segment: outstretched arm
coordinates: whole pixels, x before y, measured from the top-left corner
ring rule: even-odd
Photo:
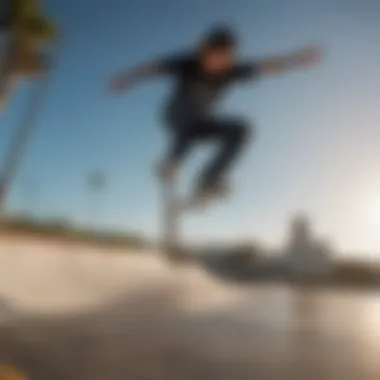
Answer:
[[[257,62],[258,69],[260,74],[267,75],[276,74],[299,68],[307,67],[317,63],[320,60],[322,51],[320,47],[316,46],[309,46],[293,53],[270,58]]]
[[[162,65],[160,61],[151,61],[130,69],[128,69],[111,78],[109,85],[109,90],[114,93],[117,93],[130,87],[137,83],[145,80],[150,79],[161,74],[162,72]]]

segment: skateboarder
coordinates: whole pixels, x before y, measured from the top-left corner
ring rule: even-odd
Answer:
[[[237,61],[238,40],[233,30],[224,26],[217,26],[202,37],[195,48],[191,51],[155,60],[127,70],[111,79],[110,88],[111,92],[119,92],[140,81],[160,75],[166,75],[175,78],[175,88],[166,105],[164,115],[170,138],[170,146],[166,158],[159,166],[161,176],[171,176],[175,174],[186,155],[198,142],[205,140],[220,143],[219,149],[209,164],[205,166],[199,177],[195,192],[195,199],[203,199],[213,196],[225,195],[228,190],[227,175],[230,167],[236,160],[248,142],[250,133],[249,123],[241,119],[218,116],[214,110],[220,96],[233,84],[266,75],[275,74],[311,65],[318,61],[321,50],[315,46],[310,46],[292,53],[261,60],[248,60],[243,62]]]

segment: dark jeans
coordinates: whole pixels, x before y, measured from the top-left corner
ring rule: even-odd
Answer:
[[[171,129],[172,139],[168,159],[176,164],[180,164],[190,149],[200,142],[205,141],[215,142],[219,144],[219,148],[216,154],[201,172],[199,185],[202,187],[217,184],[223,181],[229,168],[236,160],[241,152],[248,138],[248,126],[244,121],[232,119],[216,118],[204,118],[188,122],[183,122],[180,124],[170,125]]]

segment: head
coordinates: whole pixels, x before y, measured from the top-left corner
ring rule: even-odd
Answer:
[[[211,30],[201,41],[199,48],[200,59],[203,67],[207,72],[214,73],[219,73],[229,69],[234,62],[237,45],[237,40],[233,31],[226,27],[219,27]]]

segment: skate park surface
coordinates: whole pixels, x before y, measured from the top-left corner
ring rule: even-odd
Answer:
[[[0,243],[0,364],[17,368],[28,379],[46,380],[157,379],[173,380],[190,379],[290,379],[365,380],[380,378],[380,296],[373,292],[297,288],[278,284],[238,284],[224,282],[197,265],[171,266],[156,252],[130,252],[102,247],[35,240],[3,239]]]

